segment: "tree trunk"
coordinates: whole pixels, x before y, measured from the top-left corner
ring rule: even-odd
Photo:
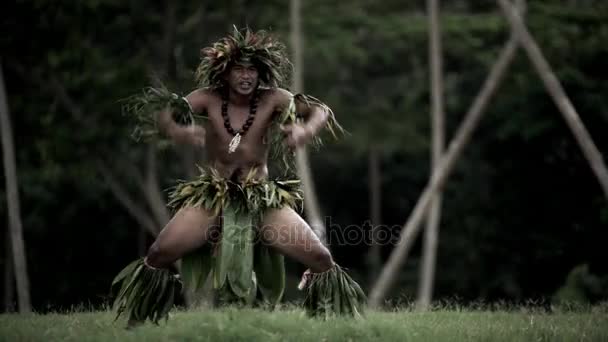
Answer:
[[[520,43],[526,52],[540,77],[547,91],[550,95],[569,126],[592,169],[598,179],[606,198],[608,199],[608,170],[604,162],[603,158],[581,120],[577,112],[541,51],[538,45],[527,29],[515,8],[506,0],[497,0],[501,8],[509,22],[512,29]]]
[[[27,266],[20,213],[20,207],[18,189],[18,179],[16,169],[16,163],[14,152],[12,129],[1,61],[0,62],[0,128],[2,135],[2,143],[7,199],[8,212],[11,244],[13,255],[12,259],[14,264],[15,279],[17,284],[18,306],[21,313],[31,312],[31,307]]]
[[[308,221],[312,229],[323,243],[327,246],[326,232],[318,204],[306,148],[302,147],[297,149],[296,153],[298,173],[301,177],[304,194],[304,205]],[[302,54],[302,50],[303,42],[301,28],[301,5],[300,0],[290,0],[291,27],[291,36],[294,61],[293,90],[298,93],[303,91],[303,82],[302,71],[303,67]]]
[[[4,284],[4,312],[14,312],[14,305],[13,301],[14,297],[14,277],[12,251],[10,241],[10,234],[8,230],[7,231],[5,245],[6,245],[5,256]]]
[[[370,241],[371,245],[367,257],[369,270],[368,274],[371,284],[375,278],[376,279],[381,267],[381,248],[376,238],[379,232],[381,221],[381,181],[382,183],[381,176],[380,159],[378,147],[372,146],[369,151],[368,165],[369,175],[369,193],[370,213],[371,237]]]
[[[144,194],[148,204],[159,227],[164,227],[170,218],[162,192],[160,188],[157,174],[156,157],[157,159],[155,143],[147,145],[145,171],[145,187]],[[166,4],[165,20],[163,43],[161,46],[161,61],[168,79],[171,83],[175,81],[177,77],[177,65],[175,55],[177,24],[177,2],[169,0]]]
[[[445,128],[443,96],[442,57],[439,15],[439,0],[427,0],[427,8],[429,19],[429,47],[431,80],[430,84],[431,104],[432,140],[431,173],[437,168],[444,148],[445,134]],[[431,303],[433,292],[439,229],[441,214],[442,192],[438,191],[436,196],[431,200],[427,221],[427,226],[425,231],[421,273],[418,294],[418,305],[420,309],[427,309]]]
[[[404,226],[398,243],[393,250],[370,294],[369,303],[371,307],[378,307],[389,289],[396,280],[396,276],[400,268],[405,262],[410,249],[419,230],[420,224],[432,199],[444,184],[456,161],[460,156],[471,136],[488,103],[498,86],[508,67],[514,58],[517,47],[516,39],[512,37],[503,49],[497,61],[493,67],[483,86],[466,115],[455,136],[438,166],[434,171],[429,182],[424,190],[407,222]]]

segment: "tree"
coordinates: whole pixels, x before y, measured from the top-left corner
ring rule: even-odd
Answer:
[[[4,300],[3,300],[5,312],[10,312],[14,311],[14,306],[13,302],[14,298],[14,283],[15,279],[13,270],[12,251],[10,242],[11,238],[10,235],[10,231],[7,230],[6,235],[7,235],[5,245],[6,246],[5,253],[5,259],[4,282]]]
[[[443,92],[442,59],[438,0],[427,0],[427,5],[429,21],[429,50],[431,83],[430,81],[432,133],[432,158],[431,173],[438,167],[444,147],[445,123],[443,105]],[[442,197],[440,190],[430,205],[424,239],[424,246],[422,259],[421,276],[419,284],[418,304],[420,308],[425,309],[429,306],[432,298],[434,283],[436,260]]]
[[[312,175],[308,159],[308,155],[305,147],[299,147],[296,152],[296,163],[298,171],[302,181],[304,196],[304,206],[310,226],[319,238],[325,245],[327,244],[326,233],[320,210],[314,185],[314,179]],[[301,27],[301,9],[300,0],[290,0],[291,26],[291,39],[294,58],[294,66],[293,89],[297,94],[303,92],[303,62],[302,58],[303,38]]]
[[[0,128],[2,135],[2,140],[3,158],[5,177],[5,183],[7,191],[7,201],[9,221],[11,247],[12,253],[12,260],[14,264],[14,271],[17,287],[18,302],[19,312],[24,313],[31,312],[31,306],[25,247],[21,217],[20,216],[20,207],[18,187],[18,179],[14,151],[12,129],[3,71],[2,68],[2,62],[0,59]]]

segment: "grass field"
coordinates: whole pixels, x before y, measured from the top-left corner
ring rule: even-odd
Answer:
[[[608,310],[603,306],[582,311],[549,313],[538,310],[523,309],[509,310],[491,310],[445,309],[426,312],[407,310],[388,312],[368,312],[363,320],[337,318],[326,321],[309,318],[299,309],[288,309],[271,312],[255,309],[226,308],[206,311],[174,311],[167,323],[163,322],[158,326],[148,323],[135,329],[126,330],[124,320],[114,321],[112,312],[78,312],[67,314],[6,314],[0,315],[0,341],[209,341],[228,340],[237,341],[358,341],[362,340],[419,341],[608,341]]]

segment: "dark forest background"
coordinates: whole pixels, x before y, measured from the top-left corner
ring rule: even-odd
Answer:
[[[64,1],[34,0],[5,2],[0,29],[0,53],[13,129],[22,220],[33,308],[37,310],[62,309],[81,304],[97,306],[106,301],[111,279],[125,264],[145,252],[167,214],[163,207],[166,191],[176,180],[194,176],[193,163],[201,158],[199,152],[182,147],[138,143],[129,137],[134,126],[121,113],[121,101],[158,78],[180,94],[194,88],[193,72],[199,62],[199,50],[232,30],[232,25],[270,30],[289,43],[289,3],[285,1],[188,1],[96,0]],[[445,188],[438,251],[435,298],[459,298],[465,301],[550,301],[575,267],[588,264],[568,286],[579,289],[591,302],[605,298],[608,291],[608,203],[583,154],[521,49]],[[378,157],[381,180],[381,224],[387,227],[401,226],[408,217],[429,177],[430,152],[428,30],[424,1],[368,0],[339,1],[305,0],[302,7],[305,92],[325,100],[349,134],[343,141],[328,143],[310,157],[322,214],[328,218],[330,235],[354,225],[360,227],[370,220],[370,154]],[[608,154],[608,7],[605,1],[529,0],[526,21],[603,155]],[[494,1],[443,0],[441,18],[444,59],[447,138],[451,138],[509,35],[508,25]],[[330,246],[337,262],[349,268],[367,290],[379,269],[368,261],[369,245],[334,245]],[[390,296],[395,300],[416,296],[421,245],[418,241]],[[300,298],[293,287],[303,267],[290,262],[288,300]],[[0,268],[10,271],[7,233],[1,234]],[[4,184],[0,190],[0,216],[8,233],[7,205]],[[380,253],[385,261],[393,246],[383,245]],[[6,293],[12,278],[6,275],[1,289]]]

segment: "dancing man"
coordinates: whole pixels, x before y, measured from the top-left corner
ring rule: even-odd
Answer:
[[[205,148],[207,160],[196,179],[176,185],[169,197],[169,205],[175,214],[150,247],[146,256],[131,263],[116,276],[113,285],[121,284],[114,303],[119,315],[126,313],[131,322],[154,321],[168,317],[178,285],[182,281],[184,290],[196,292],[211,276],[214,288],[227,297],[249,303],[260,300],[274,305],[280,301],[284,290],[285,278],[283,254],[307,266],[299,288],[306,291],[305,307],[310,315],[327,317],[334,314],[360,315],[365,297],[360,287],[333,260],[331,254],[296,211],[301,209],[302,195],[294,171],[293,157],[295,148],[319,142],[318,134],[325,128],[335,135],[341,131],[330,108],[314,97],[301,94],[294,95],[282,88],[289,79],[291,67],[284,45],[266,32],[235,29],[234,33],[202,50],[201,62],[196,71],[197,88],[183,98],[163,88],[147,88],[141,96],[133,98],[128,109],[140,120],[139,133],[147,133],[156,130],[176,143],[189,144]],[[181,258],[180,278],[171,272],[171,265]]]

